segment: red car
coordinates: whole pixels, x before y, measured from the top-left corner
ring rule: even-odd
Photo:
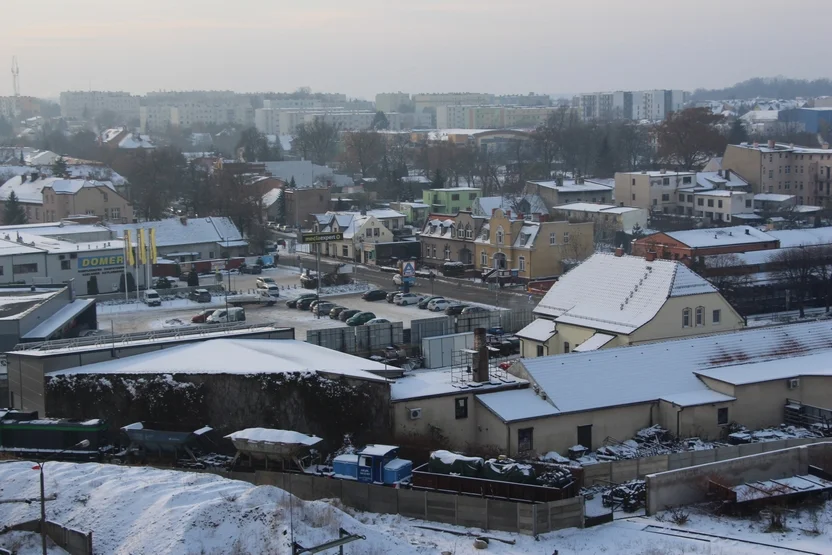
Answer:
[[[506,361],[499,364],[499,368],[503,370],[508,370],[512,365],[515,361]]]
[[[191,323],[205,323],[208,317],[209,316],[214,313],[216,309],[208,309],[200,312],[191,318]]]

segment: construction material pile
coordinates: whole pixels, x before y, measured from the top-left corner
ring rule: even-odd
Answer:
[[[613,487],[605,491],[602,495],[602,502],[604,507],[608,507],[613,511],[620,509],[626,512],[633,512],[645,506],[646,494],[646,483],[642,480],[633,480]]]
[[[517,461],[504,456],[496,458],[484,459],[480,457],[471,457],[445,450],[439,450],[431,453],[428,463],[428,468],[430,472],[499,481],[543,486],[555,488],[566,488],[574,482],[574,478],[568,468],[555,465],[540,465],[540,469],[534,465]]]

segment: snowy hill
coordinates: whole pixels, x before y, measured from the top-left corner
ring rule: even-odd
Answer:
[[[445,551],[458,555],[484,553],[473,548],[473,538],[419,528],[423,525],[464,534],[481,532],[394,516],[344,511],[324,501],[304,502],[275,487],[254,485],[206,474],[109,465],[57,463],[46,464],[46,495],[58,494],[56,500],[47,502],[47,518],[82,531],[92,531],[94,552],[109,555],[177,554],[190,555],[289,555],[292,522],[296,541],[308,547],[336,539],[339,527],[367,538],[345,546],[345,553],[357,555],[437,555]],[[758,523],[692,515],[688,527],[737,539],[674,537],[647,531],[650,525],[665,527],[673,524],[638,517],[586,530],[569,529],[535,538],[491,531],[484,534],[513,542],[513,544],[491,541],[486,553],[502,555],[550,555],[557,549],[560,555],[605,553],[630,554],[750,554],[783,552],[773,545],[798,546],[808,552],[829,553],[830,538],[828,530],[813,538],[800,532],[808,523],[789,522],[793,532],[786,534],[761,534]],[[30,462],[0,462],[0,500],[39,498],[39,475]],[[0,503],[0,528],[39,517],[39,503]],[[39,537],[17,532],[0,535],[0,547],[13,547],[19,555],[40,554]],[[821,522],[827,523],[832,515],[828,502]],[[767,547],[742,542],[741,538],[772,544]],[[64,553],[55,546],[50,554]]]

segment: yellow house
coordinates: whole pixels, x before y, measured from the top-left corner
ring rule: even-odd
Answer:
[[[312,229],[317,232],[324,232],[343,233],[343,240],[323,244],[321,254],[325,256],[340,258],[362,263],[375,263],[375,243],[387,243],[395,240],[393,233],[389,228],[387,224],[374,215],[355,213],[345,213],[341,212],[316,215],[317,222]]]
[[[520,280],[529,280],[561,275],[564,271],[564,263],[572,263],[582,260],[591,254],[593,249],[593,222],[572,223],[565,221],[527,221],[513,216],[510,210],[495,209],[489,221],[481,227],[479,236],[474,241],[474,262],[482,269],[495,268],[503,276],[509,276],[515,269]]]
[[[599,349],[741,329],[745,321],[710,283],[679,262],[622,255],[619,249],[615,254],[597,253],[562,277],[549,291],[534,310],[538,319],[516,334],[521,338],[521,356],[528,358],[565,353],[591,351]]]

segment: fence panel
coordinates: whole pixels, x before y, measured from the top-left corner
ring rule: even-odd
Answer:
[[[428,337],[433,337],[453,333],[453,330],[451,318],[447,316],[428,318],[411,321],[411,344],[418,345],[422,345],[422,339]]]
[[[583,467],[583,473],[584,487],[589,487],[598,484],[605,485],[611,482],[611,463],[599,463]]]
[[[457,513],[456,502],[458,496],[428,491],[426,494],[426,506],[427,520],[449,524],[456,524],[456,517]]]
[[[760,443],[752,443],[750,444],[743,444],[738,446],[739,453],[741,457],[747,456],[749,455],[758,454],[763,452],[763,445]]]
[[[639,459],[638,464],[638,469],[637,474],[640,479],[649,474],[663,472],[668,469],[668,455],[659,455],[656,456]]]
[[[398,497],[397,490],[394,488],[379,486],[370,486],[369,491],[369,500],[370,512],[385,514],[398,514]]]
[[[535,533],[536,525],[536,514],[535,509],[536,505],[528,504],[521,504],[517,503],[517,524],[519,532],[529,535],[533,535]]]
[[[342,481],[342,501],[347,505],[356,509],[367,512],[370,511],[369,492],[370,485],[368,484],[349,481]]]
[[[398,506],[399,514],[412,518],[426,519],[426,492],[402,489],[397,490],[398,500]]]
[[[721,448],[716,450],[716,460],[719,461],[728,460],[740,457],[740,451],[738,446],[733,446]]]
[[[491,499],[487,499],[487,507],[488,525],[487,529],[513,532],[518,530],[518,517],[517,504],[513,502]]]
[[[561,501],[548,502],[548,507],[550,526],[550,530],[556,530],[573,527],[583,527],[585,511],[584,502],[584,498],[581,496]]]
[[[610,463],[611,469],[611,481],[614,483],[623,483],[638,478],[638,459],[625,459]]]
[[[788,446],[786,440],[778,440],[776,441],[766,442],[762,443],[764,452],[774,451],[777,450],[784,449]]]
[[[456,525],[475,528],[486,529],[488,524],[487,500],[483,498],[464,496],[457,496],[456,521]]]

